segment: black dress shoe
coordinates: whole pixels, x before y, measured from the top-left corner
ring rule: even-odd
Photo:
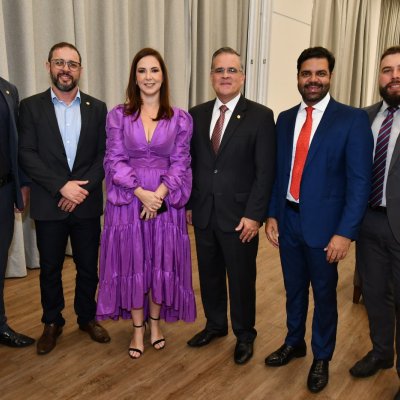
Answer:
[[[35,341],[34,339],[24,335],[16,332],[9,327],[7,327],[4,331],[0,332],[0,343],[7,346],[12,347],[20,348],[22,347],[26,347],[32,345]]]
[[[236,345],[235,347],[234,356],[234,360],[236,364],[243,364],[250,360],[253,355],[253,342],[247,343],[249,342],[242,342],[238,340]]]
[[[350,374],[354,377],[360,378],[367,377],[371,376],[375,374],[381,369],[387,369],[393,367],[393,360],[382,360],[375,357],[371,351],[360,360],[349,370]]]
[[[190,347],[201,347],[206,345],[210,343],[214,338],[226,336],[227,334],[228,333],[223,333],[213,332],[206,329],[204,329],[191,338],[187,343]]]
[[[282,345],[279,349],[269,355],[265,360],[265,364],[269,366],[279,367],[288,364],[291,359],[294,358],[305,357],[307,349],[305,343],[301,344],[301,345],[294,347],[286,344]]]
[[[314,360],[310,369],[308,377],[307,384],[309,390],[314,393],[320,392],[327,385],[329,377],[329,361],[325,360]]]

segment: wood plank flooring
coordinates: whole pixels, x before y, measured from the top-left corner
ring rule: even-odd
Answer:
[[[282,344],[285,334],[285,301],[282,277],[278,254],[267,242],[265,235],[261,231],[257,284],[257,324],[258,336],[255,343],[255,355],[247,365],[237,366],[232,359],[235,339],[231,331],[227,337],[218,339],[204,348],[198,349],[189,348],[185,343],[192,335],[203,328],[205,322],[200,297],[193,234],[190,229],[192,243],[193,279],[198,309],[198,317],[195,323],[187,324],[181,322],[162,325],[167,342],[165,350],[157,351],[152,348],[147,333],[145,352],[140,360],[130,360],[127,351],[132,329],[129,321],[107,321],[103,323],[113,339],[108,345],[92,342],[87,334],[78,330],[73,305],[75,268],[71,258],[66,258],[64,270],[64,287],[66,306],[64,313],[67,323],[54,351],[44,356],[37,356],[34,346],[23,349],[12,349],[0,345],[0,396],[1,400],[44,399],[62,400],[77,399],[111,399],[126,400],[157,399],[182,400],[193,399],[300,400],[307,399],[330,400],[340,399],[391,400],[399,387],[399,381],[395,369],[382,371],[373,377],[357,381],[349,375],[348,369],[370,349],[367,320],[364,305],[352,305],[354,247],[346,260],[339,265],[340,275],[338,288],[339,322],[336,351],[330,366],[330,380],[326,389],[318,395],[309,393],[306,386],[307,374],[312,361],[311,351],[303,358],[294,360],[287,366],[280,368],[266,368],[263,358]],[[32,270],[26,278],[6,279],[5,296],[7,313],[10,324],[14,329],[38,338],[42,331],[38,270]],[[310,347],[310,325],[313,307],[311,294],[310,299],[310,309],[306,340]]]

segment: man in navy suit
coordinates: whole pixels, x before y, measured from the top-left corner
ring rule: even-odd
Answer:
[[[3,290],[4,292],[4,281],[7,264],[9,248],[12,240],[14,227],[14,206],[17,211],[23,209],[29,194],[29,186],[27,186],[27,179],[19,169],[17,153],[17,137],[16,120],[18,112],[18,92],[15,86],[11,84],[2,78],[0,78],[0,343],[12,347],[23,347],[28,346],[34,343],[34,339],[18,333],[13,330],[8,326],[5,312]]]
[[[312,348],[314,359],[308,376],[307,385],[311,392],[320,392],[328,382],[328,370],[335,346],[337,325],[337,310],[336,289],[338,277],[337,264],[347,255],[351,241],[355,239],[367,205],[370,188],[371,164],[373,140],[367,114],[363,111],[336,102],[329,94],[330,83],[335,61],[334,57],[326,48],[314,47],[303,51],[297,60],[297,71],[298,89],[302,97],[301,104],[279,114],[277,125],[277,173],[269,208],[266,230],[267,239],[275,246],[279,247],[286,294],[287,327],[288,331],[284,344],[265,359],[267,366],[281,366],[286,364],[294,357],[306,356],[305,330],[310,282],[312,287],[315,305],[312,328]]]

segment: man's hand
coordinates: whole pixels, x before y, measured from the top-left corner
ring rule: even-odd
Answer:
[[[274,218],[268,218],[266,222],[265,228],[265,232],[268,240],[274,247],[278,248],[279,246],[279,236],[278,223],[276,219]]]
[[[20,188],[21,192],[21,193],[23,201],[23,208],[21,209],[14,207],[14,211],[17,213],[22,213],[27,206],[28,202],[29,204],[30,191],[30,187],[28,186],[24,186]]]
[[[60,192],[62,196],[76,204],[81,204],[86,198],[89,194],[89,192],[85,189],[80,186],[86,185],[89,181],[88,180],[82,181],[76,180],[72,180],[74,181],[68,181],[60,190]]]
[[[77,204],[71,201],[64,197],[62,197],[58,204],[58,206],[62,211],[69,212],[73,212],[77,205]]]
[[[187,224],[193,225],[192,224],[192,210],[186,210],[186,220]]]
[[[328,244],[324,249],[327,253],[326,258],[329,263],[337,262],[345,258],[348,252],[351,243],[351,239],[338,235],[334,235]]]
[[[260,222],[252,220],[248,218],[242,217],[239,224],[235,229],[237,231],[241,231],[239,238],[242,242],[242,243],[249,242],[258,234],[258,231],[260,226]]]

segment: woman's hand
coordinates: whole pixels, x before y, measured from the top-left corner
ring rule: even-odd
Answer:
[[[143,206],[140,214],[140,218],[146,220],[146,221],[156,217],[157,216],[157,212],[153,212],[148,209],[147,207]]]
[[[143,205],[149,212],[154,213],[160,208],[163,200],[161,197],[154,192],[142,189],[143,188],[137,188],[134,192],[135,196],[136,195]]]

